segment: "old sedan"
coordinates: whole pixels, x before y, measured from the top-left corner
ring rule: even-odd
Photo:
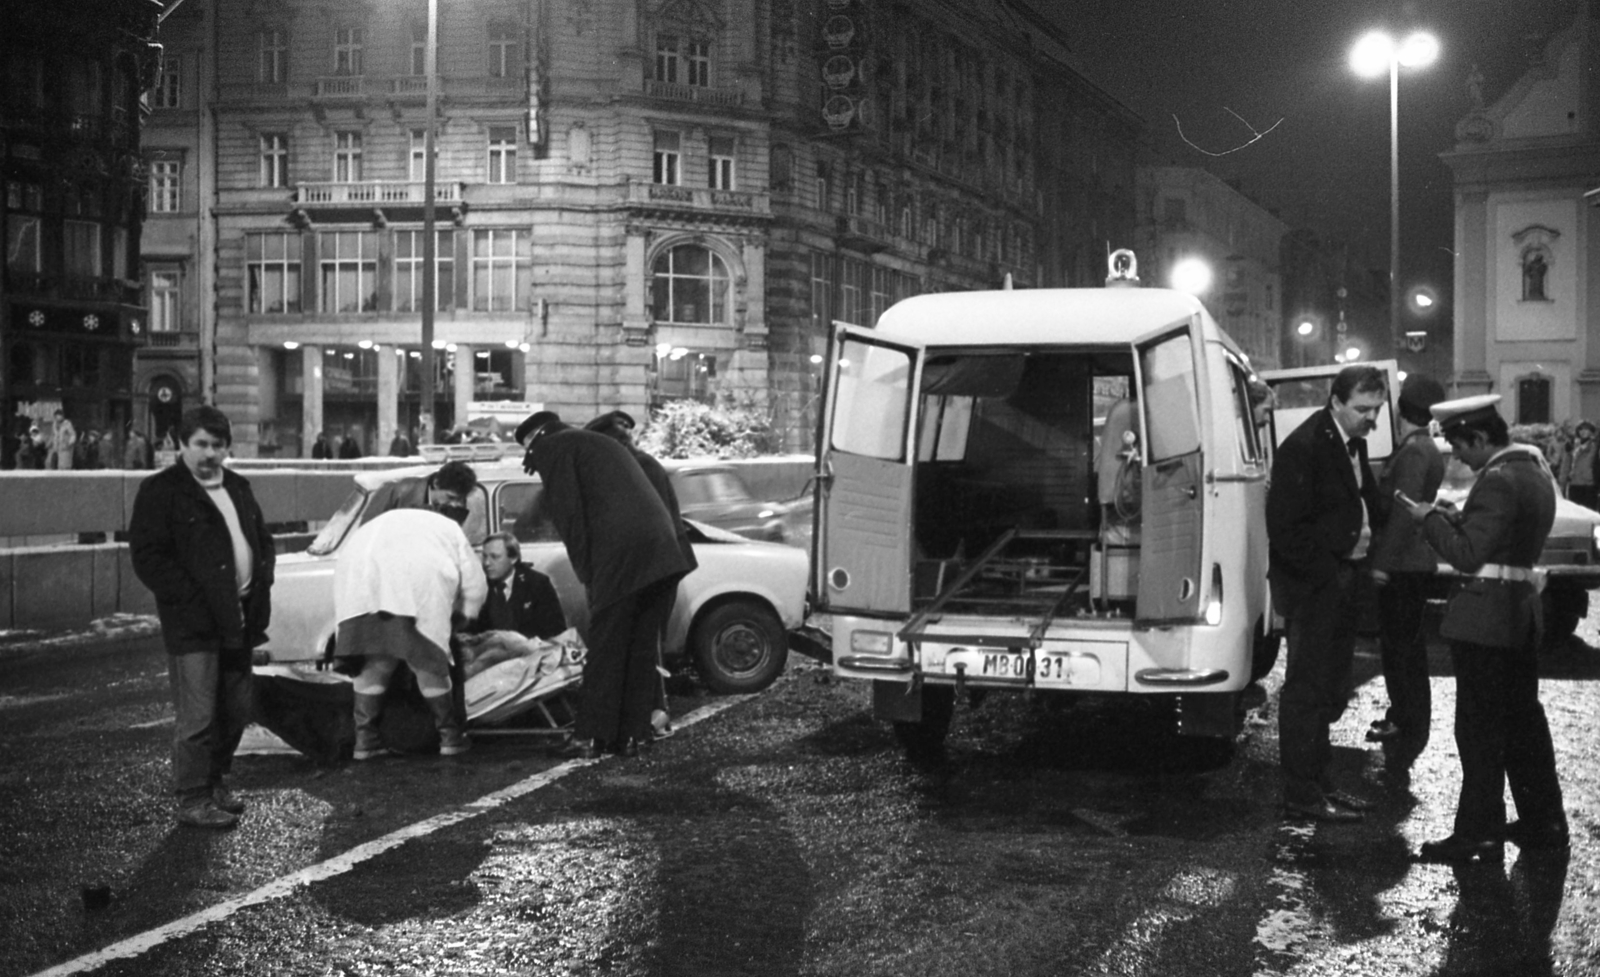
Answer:
[[[689,526],[699,568],[682,581],[666,636],[665,653],[669,661],[689,658],[708,687],[722,693],[748,693],[765,688],[781,672],[788,658],[788,632],[804,622],[807,561],[805,554],[791,547],[753,541],[689,520]],[[353,491],[304,553],[280,556],[273,595],[274,615],[269,642],[258,653],[258,663],[291,663],[323,659],[335,640],[332,578],[341,547],[353,528],[387,510],[436,468],[429,466],[357,473]],[[522,558],[552,578],[569,622],[584,633],[589,618],[583,589],[552,526],[536,516],[541,485],[537,477],[524,474],[518,462],[496,460],[474,465],[481,483],[469,501],[469,516],[463,528],[476,546],[492,531],[510,531],[522,544]]]

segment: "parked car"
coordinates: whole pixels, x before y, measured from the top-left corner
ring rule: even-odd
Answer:
[[[736,467],[731,465],[693,461],[663,461],[671,477],[683,515],[750,539],[787,542],[787,534],[784,519],[788,507],[783,503],[756,499]]]
[[[770,686],[787,662],[789,631],[803,624],[808,563],[805,554],[792,547],[751,541],[693,520],[687,520],[699,567],[682,581],[664,642],[668,661],[691,660],[707,687],[722,693],[750,693]],[[340,550],[351,530],[392,507],[396,498],[437,469],[425,466],[356,473],[353,490],[305,552],[279,557],[274,588],[274,615],[268,643],[258,653],[258,664],[322,660],[335,640],[332,578]],[[575,577],[564,548],[549,521],[538,519],[539,478],[524,474],[519,459],[475,464],[481,487],[469,499],[469,516],[463,528],[476,546],[492,531],[510,531],[522,543],[522,558],[552,578],[570,624],[585,632],[589,618],[584,589]]]

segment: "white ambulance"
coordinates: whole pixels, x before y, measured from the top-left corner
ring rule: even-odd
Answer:
[[[830,351],[831,374],[818,453],[812,587],[818,610],[831,616],[834,674],[873,682],[876,715],[892,722],[908,750],[936,748],[948,731],[958,692],[984,690],[1169,697],[1183,734],[1229,738],[1236,730],[1240,694],[1277,657],[1268,590],[1265,512],[1269,449],[1251,415],[1249,359],[1192,295],[1138,286],[1132,254],[1117,252],[1106,288],[945,293],[910,298],[887,310],[873,329],[835,324]]]

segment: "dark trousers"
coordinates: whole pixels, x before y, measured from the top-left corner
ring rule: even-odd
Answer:
[[[1284,774],[1284,798],[1287,803],[1318,804],[1332,785],[1327,769],[1331,758],[1329,728],[1342,714],[1348,701],[1348,680],[1352,662],[1356,628],[1355,599],[1358,570],[1354,564],[1342,562],[1333,577],[1312,593],[1289,615],[1286,677],[1279,698],[1280,763]]]
[[[589,645],[583,665],[583,686],[579,713],[574,728],[574,737],[610,744],[629,738],[647,740],[651,730],[650,717],[660,686],[657,648],[677,582],[676,578],[646,587],[594,612],[589,628]]]
[[[1399,572],[1392,574],[1388,583],[1377,588],[1382,670],[1390,703],[1386,715],[1388,721],[1401,729],[1400,747],[1414,757],[1422,751],[1428,740],[1431,721],[1431,690],[1429,682],[1427,640],[1424,626],[1427,574]]]
[[[220,784],[231,768],[233,756],[252,712],[251,671],[248,653],[238,651],[226,654],[199,652],[168,655],[169,677],[176,713],[172,752],[173,788],[182,804],[196,803],[210,796],[213,787]]]
[[[1462,769],[1462,784],[1454,828],[1456,836],[1475,841],[1497,837],[1505,825],[1504,791],[1507,781],[1520,819],[1539,829],[1565,827],[1566,820],[1547,719],[1538,698],[1536,642],[1530,639],[1522,648],[1491,647],[1461,642],[1451,644],[1452,661],[1457,680],[1455,736]]]

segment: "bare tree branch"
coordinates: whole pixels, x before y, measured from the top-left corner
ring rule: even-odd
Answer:
[[[1282,117],[1266,129],[1259,131],[1240,115],[1224,105],[1224,110],[1237,119],[1252,133],[1252,137],[1242,144],[1220,152],[1208,150],[1201,147],[1188,138],[1183,132],[1181,122],[1176,114],[1173,115],[1178,134],[1185,143],[1205,155],[1216,157],[1224,156],[1243,149],[1264,137],[1282,123]]]

